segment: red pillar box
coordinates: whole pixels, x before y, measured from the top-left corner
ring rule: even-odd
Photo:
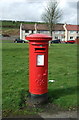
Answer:
[[[36,100],[36,102],[39,102],[37,103],[45,101],[47,99],[48,85],[48,41],[52,40],[52,37],[42,34],[32,34],[28,36],[27,35],[26,39],[29,40],[29,90],[30,96],[32,100]]]

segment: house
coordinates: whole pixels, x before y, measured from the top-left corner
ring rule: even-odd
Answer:
[[[75,40],[78,35],[79,37],[79,26],[77,25],[63,24],[56,24],[52,30],[52,36],[53,40],[60,39],[61,41],[74,40]],[[25,37],[31,34],[38,33],[40,33],[50,35],[50,34],[47,24],[39,23],[37,24],[21,24],[20,27],[20,39],[26,40],[25,39]]]
[[[65,41],[70,40],[75,40],[78,36],[79,38],[79,25],[72,25],[68,24],[70,25],[64,24],[64,26],[63,26],[65,30]]]

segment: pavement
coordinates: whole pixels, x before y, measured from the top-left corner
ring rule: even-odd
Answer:
[[[33,120],[79,120],[78,117],[79,119],[78,112],[79,111],[56,111],[54,112],[50,112],[52,113],[47,112],[43,112],[39,113],[36,115],[31,115],[19,116],[21,115],[15,116],[11,116],[7,117],[7,119],[5,118],[2,119],[2,120],[16,120],[16,118],[19,120],[32,120],[33,117]],[[1,116],[1,113],[0,116],[0,120],[1,120]],[[8,119],[8,118],[9,118],[10,119]]]
[[[53,114],[45,113],[39,113],[39,114],[42,118],[46,118],[46,119],[47,120],[47,118],[67,118],[71,119],[72,118],[77,118],[78,116],[77,111],[66,111],[64,112],[58,112]]]
[[[42,112],[37,115],[33,115],[21,116],[17,116],[13,117],[15,116],[11,117],[13,116],[9,117],[9,119],[7,119],[8,120],[16,120],[16,118],[19,120],[32,120],[33,117],[33,120],[79,120],[78,117],[77,111],[66,111],[64,112],[59,112],[51,114],[50,114],[46,112],[47,113],[43,112]],[[5,119],[2,120],[6,120],[6,117]],[[1,120],[1,119],[0,118],[0,120]]]

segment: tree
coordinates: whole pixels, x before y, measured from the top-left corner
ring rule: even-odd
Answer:
[[[50,0],[47,7],[45,9],[43,15],[42,13],[42,18],[45,23],[47,23],[50,33],[51,37],[52,35],[52,30],[55,26],[55,24],[59,21],[62,16],[62,12],[61,11],[58,7],[58,2],[55,0],[54,1]]]

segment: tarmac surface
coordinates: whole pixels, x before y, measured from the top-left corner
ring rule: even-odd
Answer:
[[[67,111],[63,112],[60,112],[52,114],[46,113],[42,113],[38,114],[43,118],[46,118],[46,119],[47,120],[47,118],[67,118],[71,119],[69,118],[78,118],[77,111]]]
[[[78,114],[77,111],[65,111],[65,112],[61,112],[61,111],[53,114],[50,114],[46,112],[46,113],[45,112],[42,112],[37,115],[27,115],[27,116],[15,116],[15,117],[4,118],[2,120],[79,120],[78,118]],[[1,120],[1,119],[0,120]]]

